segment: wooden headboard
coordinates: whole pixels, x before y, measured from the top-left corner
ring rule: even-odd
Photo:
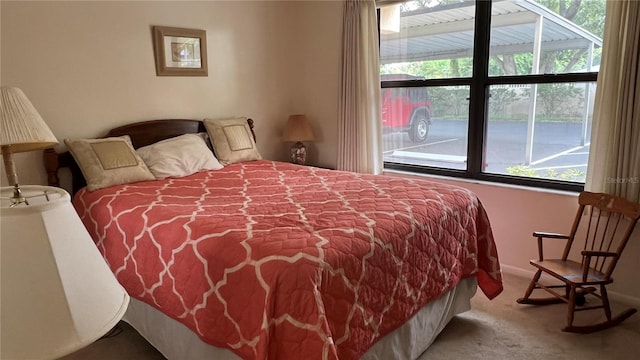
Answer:
[[[104,137],[114,137],[126,135],[130,136],[134,148],[139,148],[156,142],[162,140],[189,133],[207,132],[202,120],[182,119],[163,119],[161,120],[152,120],[134,123],[114,128],[109,131]],[[59,170],[65,168],[69,168],[71,173],[72,181],[72,194],[75,194],[78,190],[86,185],[86,181],[79,167],[70,152],[57,153],[54,149],[45,149],[43,157],[43,161],[48,177],[48,185],[53,186],[60,187]],[[254,129],[254,123],[252,119],[247,119],[254,140],[256,140]]]

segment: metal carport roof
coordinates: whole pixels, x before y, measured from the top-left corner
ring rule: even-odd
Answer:
[[[381,34],[380,55],[381,64],[416,61],[463,58],[472,56],[475,7],[473,1],[422,9],[400,13],[400,32]],[[541,37],[541,51],[569,49],[582,49],[591,50],[602,45],[602,39],[532,0],[494,0],[492,8],[492,28],[490,48],[491,55],[511,54],[533,52],[537,36]],[[537,26],[541,21],[543,26]]]

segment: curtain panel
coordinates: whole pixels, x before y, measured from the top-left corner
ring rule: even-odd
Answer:
[[[632,201],[640,202],[640,28],[640,1],[634,0],[607,1],[602,60],[598,78],[593,118],[593,128],[591,138],[591,147],[585,189],[597,192],[604,192],[620,196]]]
[[[338,150],[337,169],[365,173],[378,174],[382,172],[382,135],[380,109],[380,90],[378,34],[375,0],[345,0],[344,7],[342,50],[342,60],[341,83],[339,98],[338,131]]]

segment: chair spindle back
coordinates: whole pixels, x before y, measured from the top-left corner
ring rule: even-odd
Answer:
[[[582,250],[597,252],[591,259],[591,268],[603,273],[609,279],[622,252],[629,240],[640,217],[640,204],[628,201],[623,198],[611,195],[582,192],[579,197],[580,208],[577,215],[562,259],[567,261],[572,243],[577,235],[584,231]],[[606,254],[616,253],[614,256],[602,256]],[[583,266],[586,257],[582,256]],[[581,225],[581,221],[587,223]]]

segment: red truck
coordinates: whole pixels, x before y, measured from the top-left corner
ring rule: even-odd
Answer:
[[[429,131],[429,127],[431,123],[431,103],[428,92],[426,87],[403,87],[401,88],[382,88],[381,95],[382,113],[381,113],[383,129],[386,132],[404,131],[408,132],[409,139],[414,142],[421,143],[426,141]],[[414,80],[425,79],[422,77],[415,76],[404,74],[384,74],[380,76],[382,81]]]

